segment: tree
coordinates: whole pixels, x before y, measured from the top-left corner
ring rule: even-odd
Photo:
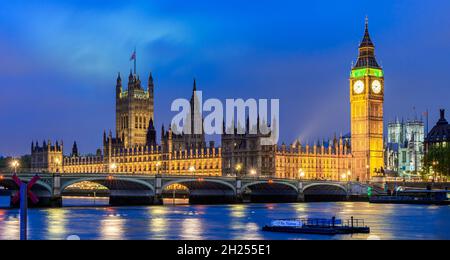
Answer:
[[[429,146],[428,150],[425,155],[424,160],[424,173],[428,175],[433,173],[433,177],[441,176],[450,177],[450,145],[444,142],[443,143],[433,144]]]
[[[6,171],[11,170],[11,165],[10,167],[11,161],[15,158],[11,157],[0,157],[0,170],[2,171]],[[19,160],[20,168],[23,169],[27,169],[31,168],[31,156],[29,155],[23,155],[25,156],[21,156],[18,160]]]

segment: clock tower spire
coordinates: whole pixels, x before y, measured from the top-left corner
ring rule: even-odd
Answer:
[[[364,37],[360,44],[358,59],[351,72],[350,81],[351,124],[351,131],[353,162],[353,176],[361,180],[368,180],[382,171],[384,165],[383,146],[383,135],[384,125],[383,120],[384,92],[384,72],[377,62],[375,54],[375,46],[370,38],[368,19],[366,18]]]

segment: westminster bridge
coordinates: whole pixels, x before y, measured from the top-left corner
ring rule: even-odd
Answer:
[[[96,183],[105,187],[109,190],[110,205],[116,206],[127,205],[155,205],[162,204],[162,200],[167,192],[168,188],[176,184],[186,187],[190,203],[195,204],[210,204],[256,202],[292,202],[318,200],[326,200],[367,199],[368,186],[372,186],[374,194],[382,192],[381,185],[355,182],[308,180],[280,179],[264,177],[236,177],[214,176],[192,176],[133,174],[61,174],[39,173],[40,180],[33,186],[31,191],[40,198],[38,206],[62,207],[62,197],[65,193],[67,188],[72,185],[84,182]],[[12,173],[0,174],[0,186],[10,191],[13,196],[19,190],[12,178]],[[24,182],[28,182],[37,174],[29,173],[19,173],[18,177]]]

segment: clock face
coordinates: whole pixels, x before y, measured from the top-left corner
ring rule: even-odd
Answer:
[[[363,93],[364,89],[365,85],[364,87],[364,82],[360,80],[358,80],[354,85],[354,91],[356,94],[360,94]]]
[[[382,89],[382,86],[380,81],[378,80],[374,80],[372,83],[372,91],[376,94],[377,94],[381,93]]]

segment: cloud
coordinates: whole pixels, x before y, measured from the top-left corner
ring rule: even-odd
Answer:
[[[173,49],[177,48],[177,43],[189,44],[189,36],[181,23],[147,14],[133,8],[119,8],[115,10],[87,9],[82,10],[54,5],[44,5],[39,7],[35,6],[24,9],[20,14],[16,13],[11,19],[19,21],[17,29],[28,47],[33,50],[34,54],[43,64],[53,66],[67,73],[87,75],[95,75],[101,73],[109,73],[117,70],[119,64],[125,64],[134,47],[150,46],[165,43]],[[153,53],[149,53],[145,55],[153,55],[163,62],[163,57],[158,54],[158,49]],[[165,50],[166,54],[171,51]]]

